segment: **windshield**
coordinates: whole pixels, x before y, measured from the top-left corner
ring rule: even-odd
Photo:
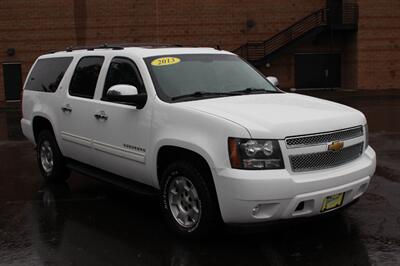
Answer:
[[[195,100],[203,98],[222,97],[233,96],[257,93],[271,93],[280,91],[267,81],[265,77],[258,73],[255,69],[238,57],[234,55],[220,54],[185,54],[183,55],[174,55],[151,57],[145,59],[146,63],[151,75],[157,91],[157,95],[163,100],[169,102],[188,100]]]

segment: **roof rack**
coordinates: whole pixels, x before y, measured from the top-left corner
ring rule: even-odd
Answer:
[[[67,47],[65,51],[70,52],[77,50],[87,50],[104,49],[121,50],[125,48],[123,47],[118,45],[114,45],[102,44],[103,45],[95,46],[78,46],[72,47],[74,46]]]
[[[179,44],[161,43],[124,43],[122,44],[117,44],[120,46],[125,48],[132,47],[137,47],[152,48],[156,48],[173,47],[183,47],[183,45]]]
[[[133,47],[155,48],[172,47],[183,47],[183,45],[177,44],[169,44],[149,43],[134,43],[114,44],[106,44],[106,43],[101,45],[95,46],[73,46],[67,47],[65,51],[70,52],[77,50],[89,50],[102,49],[123,50],[124,48]]]

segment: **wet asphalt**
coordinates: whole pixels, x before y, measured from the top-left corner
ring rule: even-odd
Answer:
[[[224,265],[400,265],[400,96],[383,95],[355,96],[337,92],[317,95],[358,108],[366,114],[370,130],[370,143],[377,152],[378,160],[377,170],[368,191],[357,203],[346,209],[338,215],[264,226],[256,229],[227,228],[203,241],[197,242],[180,239],[166,230],[159,210],[157,198],[136,195],[73,172],[67,183],[49,185],[43,182],[38,169],[33,146],[23,138],[19,125],[20,114],[17,108],[0,108],[0,265],[169,265],[173,266]]]

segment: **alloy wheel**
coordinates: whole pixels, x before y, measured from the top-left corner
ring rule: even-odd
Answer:
[[[193,228],[199,223],[201,215],[201,203],[196,189],[191,181],[187,178],[183,176],[176,176],[170,182],[167,190],[168,196],[169,207],[172,214],[178,224],[188,229]]]

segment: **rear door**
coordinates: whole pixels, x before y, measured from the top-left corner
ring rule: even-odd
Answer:
[[[151,109],[148,103],[143,109],[138,110],[136,107],[119,103],[110,102],[107,98],[106,93],[109,88],[115,85],[121,84],[132,85],[136,87],[139,93],[145,93],[145,89],[141,75],[134,61],[126,57],[114,57],[110,62],[104,85],[102,89],[102,95],[97,107],[97,113],[103,114],[106,118],[96,120],[93,138],[94,157],[94,163],[97,167],[134,180],[145,183],[150,184],[145,175],[145,162],[149,136],[151,120]]]
[[[59,108],[59,115],[58,120],[61,137],[61,144],[64,156],[74,159],[87,164],[92,164],[92,143],[96,122],[94,115],[96,108],[96,101],[93,99],[104,60],[104,56],[88,56],[80,58],[77,64],[68,87],[63,103]]]

